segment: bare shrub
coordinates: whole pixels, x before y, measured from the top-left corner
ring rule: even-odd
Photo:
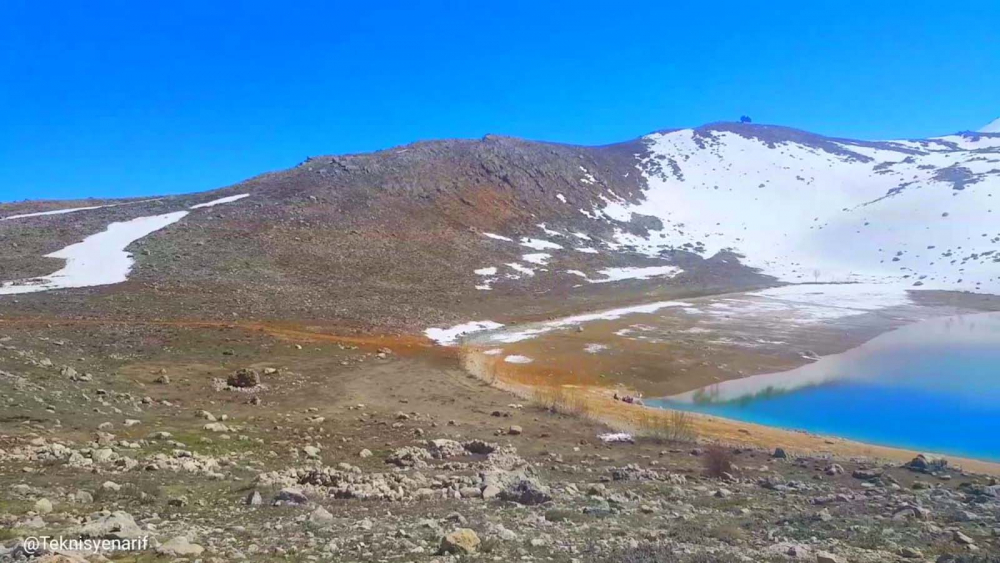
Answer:
[[[542,386],[534,389],[533,394],[534,400],[538,402],[550,411],[564,414],[575,415],[586,415],[590,410],[585,397],[580,394],[568,389],[561,387],[554,387]]]
[[[704,454],[703,459],[704,470],[706,475],[713,478],[721,478],[727,475],[732,475],[734,471],[733,460],[734,455],[731,449],[720,445],[714,445],[707,448]]]
[[[671,411],[667,412],[651,411],[646,413],[638,419],[638,434],[659,442],[694,442],[697,438],[697,433],[692,416],[686,411]]]

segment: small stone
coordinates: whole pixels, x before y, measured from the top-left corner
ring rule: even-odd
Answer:
[[[34,505],[34,510],[40,514],[50,514],[53,510],[53,506],[50,500],[46,498],[42,498],[37,501]]]
[[[359,457],[363,458],[367,458],[372,457],[373,453],[368,449],[364,449],[359,452]]]
[[[507,434],[510,435],[520,435],[524,432],[523,431],[522,427],[518,425],[511,425],[508,429]]]
[[[248,494],[244,501],[246,505],[251,506],[258,506],[262,504],[262,495],[257,491],[255,490]]]

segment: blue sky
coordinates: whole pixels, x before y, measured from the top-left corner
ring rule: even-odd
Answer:
[[[978,128],[1000,115],[1000,2],[849,1],[785,2],[590,2],[286,2],[126,1],[77,2],[6,0],[0,9],[0,201],[183,193],[221,187],[259,173],[295,165],[307,156],[368,151],[428,138],[477,137],[489,132],[585,145],[627,140],[656,129],[689,126],[750,115],[758,122],[783,124],[830,135],[872,139],[928,136]]]

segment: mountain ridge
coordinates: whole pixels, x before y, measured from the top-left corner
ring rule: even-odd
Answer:
[[[116,285],[21,295],[16,309],[104,315],[128,314],[130,299],[147,299],[158,316],[199,313],[212,317],[317,319],[358,326],[371,324],[412,329],[449,319],[559,315],[570,302],[579,310],[643,296],[684,295],[807,281],[868,281],[903,283],[910,287],[993,292],[993,232],[978,252],[958,251],[972,243],[947,237],[955,265],[946,269],[897,235],[904,221],[895,211],[902,204],[924,210],[976,200],[965,212],[982,224],[1000,173],[1000,135],[968,132],[921,140],[865,141],[832,138],[778,125],[718,122],[691,129],[665,130],[625,142],[589,147],[489,135],[476,139],[423,141],[370,153],[310,157],[290,169],[265,173],[219,190],[142,200],[103,200],[93,209],[0,221],[0,239],[12,242],[0,257],[3,282],[42,276],[58,269],[58,259],[44,257],[120,221],[180,211],[214,199],[245,194],[249,197],[194,214],[127,245],[135,263],[127,282]],[[878,209],[885,212],[885,246],[906,246],[902,256],[866,256],[864,263],[852,263],[837,246],[862,234],[849,232],[855,216]],[[58,205],[0,204],[1,216],[57,211]],[[784,222],[756,221],[746,213],[767,214],[781,208]],[[974,270],[979,279],[957,284],[959,270]],[[814,233],[838,231],[836,246]],[[803,213],[827,217],[812,226]],[[810,265],[813,255],[823,258],[821,265]]]

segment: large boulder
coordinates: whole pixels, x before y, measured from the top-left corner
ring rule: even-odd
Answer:
[[[79,535],[86,538],[127,539],[134,539],[145,535],[128,512],[121,511],[113,512],[100,512],[92,514],[79,530]]]
[[[230,387],[239,388],[250,388],[258,386],[260,383],[260,374],[255,369],[249,368],[243,368],[236,371],[227,378],[227,383]]]
[[[525,505],[538,505],[551,501],[552,497],[547,488],[540,484],[536,479],[530,478],[523,478],[509,485],[498,494],[500,499]]]
[[[160,555],[175,557],[197,556],[202,554],[204,548],[200,545],[191,543],[185,536],[177,536],[162,544],[156,548],[156,553]]]
[[[276,495],[272,504],[277,505],[303,505],[308,503],[308,498],[300,489],[288,487],[280,490],[278,494]]]
[[[471,554],[478,551],[481,541],[475,531],[467,528],[463,528],[454,531],[444,536],[441,541],[440,550],[442,554]]]
[[[903,466],[912,471],[922,473],[933,473],[946,470],[948,465],[947,459],[941,457],[924,454],[920,454]]]

